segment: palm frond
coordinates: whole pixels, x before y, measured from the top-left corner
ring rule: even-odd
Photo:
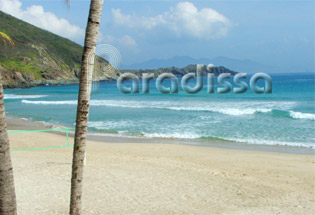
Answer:
[[[0,32],[0,38],[3,42],[6,47],[8,41],[10,45],[14,47],[15,47],[15,45],[12,39],[6,34],[2,32]]]

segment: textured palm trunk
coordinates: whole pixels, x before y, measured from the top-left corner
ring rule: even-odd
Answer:
[[[16,200],[14,184],[13,169],[10,154],[10,145],[7,130],[5,115],[5,110],[3,98],[4,98],[2,82],[1,73],[0,74],[0,215],[16,215],[17,213]]]
[[[71,186],[70,215],[77,215],[81,214],[82,210],[82,188],[83,176],[85,153],[86,147],[87,131],[87,127],[89,111],[90,97],[92,78],[92,74],[94,67],[94,53],[99,29],[99,25],[101,17],[103,2],[103,0],[91,0],[89,16],[86,31],[84,48],[82,60],[80,76],[79,91],[77,111],[76,126],[73,155]]]

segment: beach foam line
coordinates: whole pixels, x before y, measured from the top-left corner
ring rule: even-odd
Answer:
[[[261,145],[280,146],[284,146],[299,147],[315,149],[315,143],[305,142],[294,142],[274,140],[268,140],[248,138],[231,138],[212,136],[206,136],[195,133],[174,132],[170,133],[155,133],[143,132],[136,134],[131,134],[130,132],[126,131],[118,131],[118,133],[102,133],[94,132],[93,135],[100,136],[118,137],[122,137],[131,138],[129,137],[138,138],[151,138],[174,139],[192,140],[215,141],[225,141],[237,143],[251,144],[256,145]]]
[[[292,142],[282,141],[274,140],[270,140],[252,139],[248,139],[230,138],[222,138],[223,140],[236,142],[241,143],[245,143],[259,145],[270,145],[281,146],[285,146],[302,147],[315,149],[315,143],[310,143]]]
[[[159,138],[165,138],[186,139],[197,139],[213,141],[226,141],[238,143],[244,143],[258,145],[266,145],[285,146],[302,147],[315,149],[315,143],[309,143],[291,142],[285,141],[271,140],[251,139],[228,138],[211,136],[205,136],[194,134],[188,134],[176,133],[164,134],[154,133],[150,134],[146,133],[148,134],[144,134],[144,137]]]
[[[164,133],[144,133],[144,132],[142,133],[143,137],[154,138],[158,138],[175,139],[199,139],[201,136],[197,134],[193,134],[191,133],[187,134],[182,132]]]
[[[10,94],[5,94],[4,97],[4,99],[33,99],[46,97],[49,95],[26,95]]]
[[[242,138],[223,137],[217,136],[211,136],[205,135],[201,133],[190,131],[186,131],[150,132],[139,131],[138,133],[132,132],[126,128],[121,128],[131,123],[127,121],[109,122],[93,121],[89,123],[89,127],[93,128],[96,130],[95,134],[101,133],[104,136],[110,136],[129,137],[133,136],[134,137],[152,138],[173,139],[199,140],[208,141],[225,141],[239,143],[243,143],[259,145],[266,145],[285,146],[302,147],[315,149],[315,143],[309,142],[298,142],[278,140],[270,140],[251,138],[246,137]]]

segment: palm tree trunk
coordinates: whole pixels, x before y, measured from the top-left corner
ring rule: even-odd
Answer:
[[[86,31],[84,48],[81,67],[79,89],[76,123],[76,127],[73,154],[72,172],[71,185],[71,191],[70,214],[73,215],[77,215],[81,214],[82,208],[82,188],[83,176],[85,153],[86,148],[87,128],[88,118],[89,112],[90,96],[91,88],[92,74],[94,67],[94,53],[96,45],[98,34],[103,4],[103,0],[91,0],[89,15]]]
[[[10,154],[10,145],[8,136],[7,129],[5,114],[5,110],[3,98],[4,98],[2,82],[1,73],[0,74],[0,215],[16,215],[17,211],[15,191],[14,184],[13,169]]]

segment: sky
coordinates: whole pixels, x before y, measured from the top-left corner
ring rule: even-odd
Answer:
[[[195,58],[211,58],[222,56],[243,60],[248,59],[264,64],[278,66],[285,68],[296,68],[296,71],[314,71],[314,30],[315,26],[314,21],[315,1],[263,0],[224,0],[220,1],[202,0],[179,1],[165,0],[104,0],[103,12],[101,22],[98,44],[111,44],[121,52],[123,64],[127,65],[145,61],[153,58],[165,59],[177,56],[189,56]],[[72,40],[82,45],[84,40],[84,36],[90,4],[90,0],[72,0],[70,9],[64,0],[0,0],[0,10],[42,28]]]

